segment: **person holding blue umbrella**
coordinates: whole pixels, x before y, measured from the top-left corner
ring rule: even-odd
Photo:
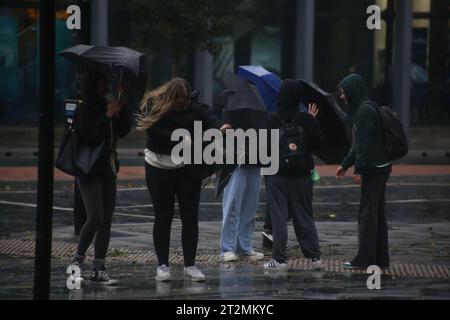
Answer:
[[[277,105],[279,92],[282,85],[282,80],[275,74],[268,71],[260,66],[252,66],[239,66],[238,71],[238,75],[255,85],[261,97],[268,112],[273,113],[277,112]],[[263,241],[263,247],[271,250],[273,241],[272,230],[272,222],[270,216],[270,209],[268,205],[266,205],[266,209],[263,229],[265,230],[261,233]],[[301,101],[298,106],[301,112],[308,112],[308,109]],[[317,177],[317,173],[314,169],[313,172],[314,176]],[[266,185],[267,183],[267,179],[265,179]]]

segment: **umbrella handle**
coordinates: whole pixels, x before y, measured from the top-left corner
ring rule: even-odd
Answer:
[[[121,67],[119,82],[120,86],[122,86],[123,72],[123,67]],[[121,100],[122,93],[121,89],[118,93],[118,100]]]

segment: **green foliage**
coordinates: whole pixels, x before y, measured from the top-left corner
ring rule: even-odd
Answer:
[[[214,40],[216,38],[231,35],[238,16],[235,8],[243,0],[134,0],[137,9],[138,17],[138,30],[140,34],[140,39],[143,43],[154,42],[156,41],[167,45],[172,51],[175,63],[179,62],[183,55],[191,52],[200,47],[214,53],[220,48]]]

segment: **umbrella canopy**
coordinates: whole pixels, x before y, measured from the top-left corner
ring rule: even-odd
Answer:
[[[245,130],[250,129],[267,129],[268,121],[267,123],[268,113],[260,96],[255,86],[253,86],[246,80],[235,74],[227,74],[224,78],[225,85],[230,89],[226,91],[230,94],[229,95],[225,107],[225,114],[226,120],[230,122],[234,129],[241,129]]]
[[[252,129],[268,129],[268,112],[261,97],[256,87],[250,84],[246,79],[234,74],[227,74],[224,78],[225,85],[228,89],[223,93],[228,95],[224,111],[224,120],[232,125],[233,129],[241,129],[245,130]],[[236,168],[238,165],[225,165],[216,175],[215,184],[216,188],[215,197],[217,198],[223,191]],[[236,150],[243,146],[234,146]]]
[[[64,57],[75,63],[85,66],[88,70],[102,73],[103,74],[122,78],[122,73],[128,73],[138,78],[141,66],[144,58],[144,54],[134,50],[124,47],[109,47],[95,46],[79,44],[62,51],[57,54]]]
[[[315,155],[328,164],[337,164],[341,162],[348,152],[351,146],[348,127],[344,124],[348,115],[340,108],[332,95],[326,92],[314,83],[303,80],[299,80],[301,93],[301,100],[306,106],[309,103],[317,103],[319,110],[317,117],[321,128],[327,138],[328,148],[315,154]]]
[[[238,75],[254,84],[256,86],[261,97],[264,102],[264,104],[269,112],[275,112],[276,110],[278,94],[280,88],[282,84],[282,80],[276,75],[268,71],[260,66],[238,66]]]

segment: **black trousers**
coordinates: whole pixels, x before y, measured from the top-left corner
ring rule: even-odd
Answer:
[[[294,230],[302,251],[306,258],[320,258],[321,255],[318,236],[313,215],[312,201],[313,197],[313,183],[311,177],[284,177],[275,175],[267,177],[267,186],[268,200],[273,229],[273,237],[272,254],[273,258],[279,262],[285,262],[288,258],[286,249],[288,238],[288,221],[290,215],[293,220]]]
[[[263,229],[268,231],[272,232],[273,226],[272,228],[272,223],[270,213],[270,207],[268,203],[266,204],[265,215]]]
[[[192,180],[189,170],[190,168],[186,166],[178,169],[170,170],[156,168],[146,163],[146,182],[153,204],[155,216],[155,221],[153,231],[153,239],[156,253],[158,258],[159,266],[164,265],[169,265],[169,254],[171,225],[174,213],[175,196],[177,197],[182,225],[182,243],[185,266],[194,266],[198,241],[198,219],[201,184],[202,180]]]
[[[371,265],[376,265],[380,267],[388,267],[390,262],[388,248],[388,227],[385,212],[385,192],[386,186],[391,170],[391,166],[388,166],[384,171],[376,174],[363,174],[361,184],[361,195],[358,219],[358,241],[359,245],[357,254],[351,263],[355,266],[366,268]]]
[[[78,255],[84,256],[87,250],[95,238],[95,245],[94,243],[95,254],[94,259],[104,260],[107,253],[110,241],[111,225],[116,199],[116,180],[112,176],[98,177],[93,178],[89,177],[77,177],[76,181],[80,191],[84,206],[86,209],[87,219],[80,232],[79,241],[77,252]]]

